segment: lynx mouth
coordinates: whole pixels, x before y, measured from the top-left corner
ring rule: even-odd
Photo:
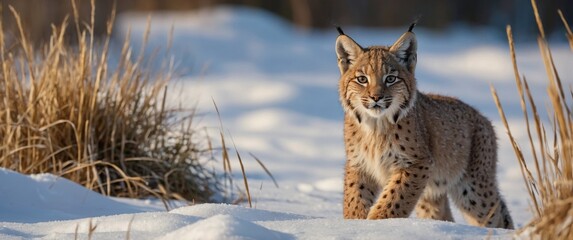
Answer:
[[[381,100],[377,102],[371,102],[367,104],[364,104],[364,107],[370,116],[375,117],[379,117],[383,115],[389,108],[391,104],[391,101],[386,100],[386,101]]]
[[[390,107],[391,103],[391,101],[380,101],[376,102],[371,102],[363,105],[367,109],[388,109]]]
[[[369,108],[367,108],[370,115],[374,116],[375,117],[381,116],[383,112],[387,110],[388,109],[384,106],[382,106],[377,104],[373,106],[372,106]]]

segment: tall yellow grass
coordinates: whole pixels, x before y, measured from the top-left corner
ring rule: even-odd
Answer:
[[[50,42],[35,47],[26,36],[26,28],[22,25],[19,15],[11,8],[12,13],[18,25],[19,32],[11,36],[0,28],[0,166],[26,174],[41,173],[54,173],[74,181],[88,188],[106,195],[136,198],[154,196],[163,199],[182,199],[197,202],[206,202],[219,188],[219,181],[213,172],[203,166],[209,159],[211,148],[193,126],[193,111],[176,109],[166,107],[166,98],[170,69],[153,73],[148,70],[144,56],[134,56],[128,35],[119,54],[119,63],[115,66],[108,65],[113,18],[108,22],[107,29],[108,36],[99,44],[94,40],[94,12],[92,0],[92,14],[91,23],[79,23],[78,10],[74,8],[75,29],[78,33],[77,45],[71,46],[64,43],[68,21],[53,27]]]
[[[558,73],[547,41],[544,34],[542,22],[537,10],[537,2],[531,0],[540,34],[537,41],[546,71],[548,85],[547,92],[551,103],[548,108],[552,124],[548,132],[541,118],[525,77],[521,77],[517,64],[513,38],[511,28],[507,26],[507,33],[511,57],[513,62],[516,84],[519,94],[523,117],[526,124],[529,138],[528,144],[531,151],[533,167],[529,165],[524,153],[513,136],[496,92],[492,87],[493,96],[519,162],[523,176],[532,204],[535,215],[532,221],[519,231],[520,233],[532,238],[549,239],[573,239],[573,133],[572,106],[569,101],[573,95],[572,85],[564,86]],[[567,32],[567,38],[573,52],[573,35],[563,14],[559,11]],[[532,122],[529,116],[533,117]]]

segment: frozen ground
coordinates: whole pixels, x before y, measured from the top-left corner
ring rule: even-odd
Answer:
[[[102,197],[66,180],[49,175],[24,176],[7,170],[0,170],[0,239],[24,239],[35,238],[60,239],[87,238],[90,224],[96,227],[93,233],[94,239],[124,239],[128,236],[134,239],[346,239],[457,239],[510,238],[513,231],[484,229],[466,225],[459,212],[455,212],[456,224],[411,218],[374,221],[344,221],[341,216],[342,186],[344,155],[342,136],[342,115],[337,93],[338,72],[334,50],[336,31],[308,32],[295,29],[286,22],[262,12],[241,8],[219,8],[193,13],[161,13],[153,15],[150,47],[165,49],[170,29],[174,26],[172,50],[177,67],[187,73],[172,85],[170,102],[191,107],[197,105],[202,113],[199,124],[217,131],[218,123],[211,99],[217,102],[228,137],[232,136],[245,162],[255,209],[248,209],[244,203],[240,206],[209,204],[179,208],[166,213],[156,201],[142,201]],[[425,30],[422,22],[416,32],[419,44],[417,78],[422,91],[456,96],[477,108],[495,123],[500,145],[498,180],[517,226],[523,226],[532,217],[520,172],[491,96],[489,84],[496,87],[518,138],[525,149],[525,135],[506,42],[492,31],[456,29],[438,33]],[[516,36],[519,63],[541,105],[546,105],[543,67],[535,44],[520,42]],[[406,29],[372,29],[345,27],[345,32],[363,45],[390,44]],[[562,79],[573,79],[573,68],[567,67],[573,60],[571,52],[565,43],[555,43],[553,52]],[[117,41],[130,26],[136,39],[144,31],[147,15],[123,15],[119,21]],[[252,153],[262,160],[278,180],[280,188],[276,188],[268,177],[248,153]],[[135,50],[142,43],[134,39]]]

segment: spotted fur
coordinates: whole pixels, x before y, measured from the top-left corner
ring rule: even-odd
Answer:
[[[335,43],[341,75],[339,85],[340,100],[345,113],[344,122],[344,134],[347,159],[345,170],[343,214],[345,218],[374,219],[408,217],[414,209],[418,217],[453,221],[448,201],[448,196],[462,212],[469,223],[478,226],[505,228],[513,228],[512,220],[506,205],[499,192],[496,179],[497,145],[494,131],[490,121],[473,108],[455,98],[421,93],[418,90],[414,74],[417,60],[417,45],[415,35],[411,30],[405,33],[391,47],[377,46],[363,48],[339,29],[340,35]]]

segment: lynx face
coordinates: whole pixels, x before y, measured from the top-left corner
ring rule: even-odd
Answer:
[[[337,40],[336,48],[341,75],[339,87],[340,98],[345,111],[354,112],[358,117],[387,118],[391,123],[395,123],[406,114],[416,100],[416,82],[414,76],[414,72],[416,60],[416,44],[414,34],[407,31],[395,44],[390,47],[377,46],[368,48],[363,48],[346,35],[340,35]]]

